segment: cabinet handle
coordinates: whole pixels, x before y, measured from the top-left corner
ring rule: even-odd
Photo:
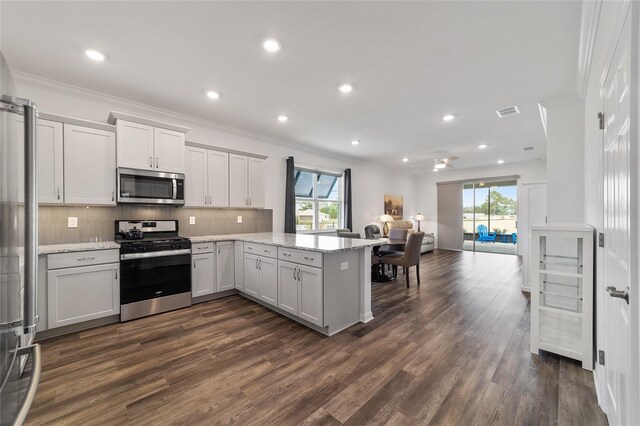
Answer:
[[[92,257],[85,257],[77,258],[78,261],[85,261],[94,260],[95,258],[95,256],[90,256]]]
[[[149,167],[152,168],[153,168],[153,159],[151,155],[149,158]]]
[[[304,259],[309,261],[313,261],[315,259],[312,257],[304,256]]]
[[[252,204],[252,200],[249,196],[249,206],[253,205]]]
[[[282,252],[283,256],[291,257],[291,254],[283,252],[283,254]]]
[[[262,263],[261,259],[259,259],[259,267],[260,271],[262,268],[261,267],[261,263]]]
[[[203,246],[205,247],[197,247],[198,250],[204,250],[208,249],[208,246]]]
[[[265,249],[264,248],[264,252],[267,253],[271,253],[271,250]]]
[[[57,199],[60,200],[61,198],[61,189],[59,185],[57,188]]]
[[[115,267],[114,271],[115,273],[115,280],[119,279],[118,278],[118,267]]]
[[[299,282],[301,282],[300,274],[300,270],[298,267],[297,277]]]
[[[221,249],[219,244],[218,246],[218,252],[217,250],[218,254],[221,254]]]
[[[256,257],[255,266],[257,270],[258,268],[258,260]]]
[[[207,202],[207,197],[205,194],[204,199],[204,203],[206,206]]]
[[[213,196],[209,195],[209,203],[211,206],[212,202],[212,197]]]
[[[293,271],[293,276],[294,280],[298,281],[297,280],[296,275],[296,268],[294,268]]]
[[[159,159],[156,155],[156,168],[159,168]]]
[[[111,200],[114,201],[115,201],[115,192],[116,191],[112,190],[112,195]]]
[[[193,259],[193,268],[196,269],[196,261],[197,260]]]

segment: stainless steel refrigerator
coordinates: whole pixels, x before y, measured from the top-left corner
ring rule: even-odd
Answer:
[[[0,425],[22,425],[35,395],[40,375],[40,347],[36,344],[32,344],[37,320],[37,268],[38,226],[36,151],[36,140],[37,110],[33,102],[15,97],[15,85],[3,56],[0,51]]]

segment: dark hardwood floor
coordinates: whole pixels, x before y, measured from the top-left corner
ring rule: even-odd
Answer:
[[[534,356],[529,353],[529,299],[520,290],[520,266],[516,256],[438,251],[421,256],[421,287],[416,287],[415,270],[408,290],[400,273],[396,282],[373,285],[373,322],[357,325],[329,339],[237,295],[133,322],[111,325],[42,342],[43,350],[43,373],[39,391],[28,419],[29,424],[190,424],[288,425],[441,424],[477,425],[492,424],[606,424],[606,418],[597,405],[591,372],[583,371],[577,362],[549,354]]]

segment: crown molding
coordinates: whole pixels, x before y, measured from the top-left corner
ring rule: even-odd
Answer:
[[[361,160],[351,156],[326,151],[305,145],[298,142],[278,139],[246,130],[172,111],[142,103],[132,100],[111,95],[85,88],[54,80],[17,70],[10,69],[15,82],[23,85],[91,101],[110,104],[114,107],[133,108],[145,112],[165,116],[170,120],[178,119],[185,122],[251,138],[285,147],[319,155],[339,161],[347,161],[367,167],[371,167],[384,171],[388,171],[408,177],[415,177],[412,173]]]
[[[582,8],[579,41],[579,47],[575,91],[578,96],[583,99],[585,98],[587,89],[593,53],[597,32],[598,23],[600,15],[602,0],[582,0]]]

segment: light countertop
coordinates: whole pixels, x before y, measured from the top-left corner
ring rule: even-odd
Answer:
[[[247,233],[243,234],[214,235],[189,237],[192,243],[219,242],[224,241],[238,241],[304,250],[325,253],[329,253],[361,249],[378,245],[384,244],[386,240],[373,240],[340,238],[333,236],[301,234],[271,233]],[[119,249],[120,245],[114,241],[74,243],[50,245],[40,245],[37,252],[41,255],[114,249]]]

